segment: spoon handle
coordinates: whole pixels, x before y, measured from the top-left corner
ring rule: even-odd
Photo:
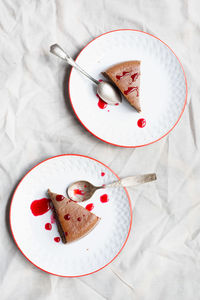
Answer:
[[[88,78],[94,82],[95,84],[99,84],[99,81],[98,81],[91,76],[84,70],[68,55],[58,44],[53,44],[55,45],[50,46],[50,52],[55,55],[64,60],[70,65],[75,68]]]
[[[119,180],[119,181],[109,184],[105,186],[106,188],[115,187],[123,186],[124,187],[131,187],[135,186],[148,182],[153,181],[157,179],[155,173],[150,173],[152,174],[139,175],[128,177]]]

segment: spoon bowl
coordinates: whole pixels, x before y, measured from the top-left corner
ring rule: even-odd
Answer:
[[[102,188],[102,186],[98,187],[96,187],[89,182],[87,181],[79,181],[72,183],[67,189],[67,193],[69,198],[74,201],[79,202],[85,201],[91,198],[95,191],[98,189]]]
[[[100,81],[97,86],[97,93],[102,100],[103,100],[110,105],[114,105],[118,104],[122,102],[121,95],[116,87],[111,84],[110,82],[104,81]]]

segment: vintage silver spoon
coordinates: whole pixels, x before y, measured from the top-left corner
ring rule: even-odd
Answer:
[[[119,186],[126,187],[131,187],[148,182],[153,181],[157,179],[155,173],[151,173],[153,174],[138,175],[124,178],[110,184],[105,185],[96,187],[89,182],[87,181],[78,181],[71,184],[67,189],[67,193],[69,198],[74,201],[80,202],[85,201],[91,198],[95,191],[99,189],[108,188],[121,187]]]
[[[75,68],[87,77],[97,85],[97,94],[107,103],[111,105],[119,104],[122,100],[121,99],[121,95],[118,89],[113,85],[110,82],[104,81],[99,82],[99,81],[95,79],[91,76],[84,70],[67,54],[58,44],[55,44],[50,47],[50,52],[55,55],[64,60],[73,67]]]

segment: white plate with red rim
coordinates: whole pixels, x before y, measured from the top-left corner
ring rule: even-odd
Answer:
[[[43,199],[47,197],[47,189],[49,188],[54,192],[66,196],[66,187],[73,182],[81,179],[89,181],[95,185],[100,185],[109,183],[119,179],[117,175],[108,167],[102,163],[92,158],[79,155],[67,154],[50,158],[40,163],[29,171],[23,178],[18,185],[15,191],[11,202],[10,213],[10,224],[13,237],[19,249],[22,253],[29,261],[42,270],[55,275],[67,277],[75,277],[87,275],[97,271],[109,264],[120,252],[124,246],[129,236],[132,220],[132,214],[130,198],[125,188],[118,188],[98,190],[91,199],[79,204],[85,207],[89,204],[93,204],[94,207],[92,212],[101,218],[100,222],[97,225],[88,235],[76,241],[64,245],[59,238],[57,227],[52,217],[52,210],[44,208],[45,214],[35,216],[31,209],[35,200]],[[100,200],[102,195],[109,200],[105,202]]]
[[[147,33],[140,31],[128,29],[123,29],[105,33],[95,39],[85,46],[78,56],[76,62],[95,78],[100,79],[104,79],[101,73],[111,66],[117,63],[130,60],[141,60],[141,74],[140,99],[142,111],[141,113],[136,112],[128,103],[124,98],[121,104],[117,106],[106,105],[103,109],[98,106],[98,98],[95,91],[96,87],[86,78],[76,70],[72,68],[69,81],[69,94],[72,106],[75,113],[79,120],[86,129],[95,136],[103,141],[117,146],[126,147],[139,147],[153,143],[165,136],[173,129],[180,119],[185,107],[187,98],[187,82],[183,68],[178,58],[168,45],[156,37]]]

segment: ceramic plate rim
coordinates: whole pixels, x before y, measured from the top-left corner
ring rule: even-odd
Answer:
[[[87,47],[89,45],[94,41],[99,38],[103,36],[114,32],[125,31],[130,31],[143,33],[155,38],[165,45],[172,53],[175,56],[179,63],[183,72],[184,77],[185,81],[185,87],[186,91],[185,95],[185,99],[183,107],[178,119],[170,129],[163,135],[159,138],[149,143],[144,144],[140,145],[134,145],[130,146],[117,144],[110,142],[101,138],[88,129],[84,123],[82,122],[77,113],[73,105],[73,104],[70,92],[70,88],[71,76],[73,68],[71,69],[68,82],[68,90],[70,102],[73,110],[76,116],[79,121],[87,131],[91,133],[93,136],[106,143],[111,145],[120,147],[125,148],[137,148],[147,146],[152,144],[160,140],[166,136],[173,130],[180,120],[186,107],[187,101],[188,92],[187,81],[184,69],[182,64],[180,60],[173,50],[163,41],[159,38],[152,34],[148,33],[144,31],[133,29],[115,29],[117,30],[112,30],[104,33],[96,37],[86,44],[81,51],[80,51],[75,60],[76,61],[81,54]]]
[[[50,272],[40,267],[33,262],[25,255],[20,247],[17,242],[14,235],[11,223],[11,216],[12,204],[16,193],[19,187],[27,175],[34,169],[38,166],[47,161],[58,157],[69,156],[73,156],[87,158],[99,163],[105,167],[112,172],[113,176],[114,174],[118,180],[120,180],[119,176],[109,167],[107,165],[96,159],[85,155],[77,154],[63,154],[59,155],[53,156],[42,161],[37,164],[30,169],[22,178],[17,185],[17,186],[14,191],[13,195],[11,199],[9,214],[9,223],[11,231],[11,234],[13,238],[16,245],[24,257],[32,264],[39,269],[49,274],[61,277],[70,278],[82,277],[85,276],[90,275],[97,272],[101,270],[107,266],[116,259],[123,249],[129,237],[132,225],[132,217],[133,219],[132,210],[132,206],[130,197],[126,188],[124,186],[123,188],[127,196],[129,204],[130,214],[130,220],[129,229],[125,240],[122,246],[115,256],[106,264],[100,268],[92,272],[84,274],[78,275],[68,276],[70,275],[62,275]]]

